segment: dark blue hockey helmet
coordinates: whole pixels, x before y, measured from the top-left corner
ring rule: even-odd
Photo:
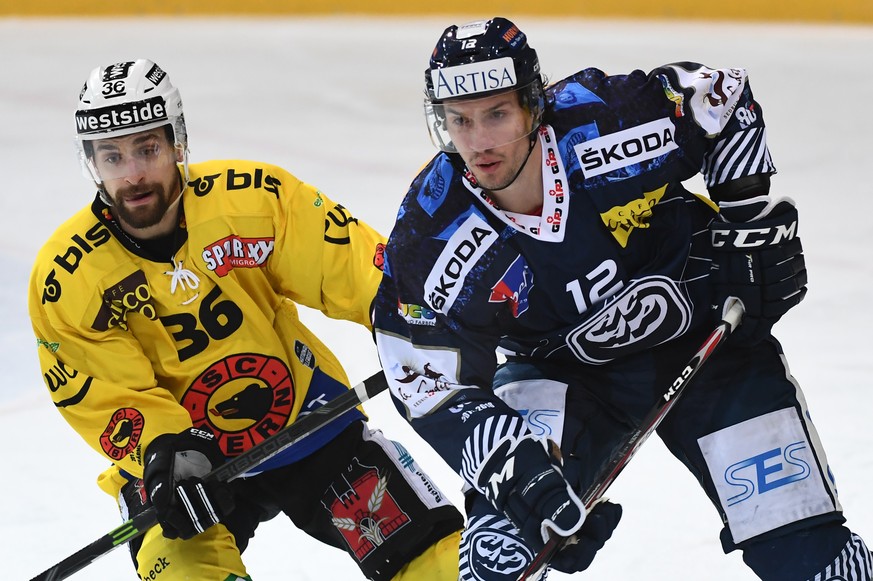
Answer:
[[[499,92],[518,91],[520,103],[531,112],[531,133],[537,129],[541,121],[544,107],[543,84],[537,52],[528,45],[526,36],[514,23],[503,17],[447,27],[435,47],[425,74],[426,90],[425,109],[432,141],[443,151],[457,152],[446,130],[443,103],[448,100],[462,100],[486,97]]]

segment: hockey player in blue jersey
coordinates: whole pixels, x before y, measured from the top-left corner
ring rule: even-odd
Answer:
[[[436,45],[426,72],[426,119],[432,139],[440,151],[417,176],[401,206],[386,252],[386,267],[374,314],[378,349],[397,408],[466,482],[468,521],[461,547],[461,579],[515,580],[550,535],[579,537],[552,561],[553,568],[570,573],[586,568],[620,521],[621,507],[606,501],[586,512],[579,497],[625,433],[638,424],[716,323],[729,296],[742,300],[745,320],[708,364],[657,431],[668,448],[694,475],[722,518],[721,540],[725,551],[741,550],[745,564],[765,580],[871,580],[871,555],[861,538],[847,529],[823,447],[771,327],[805,296],[807,278],[793,201],[770,196],[770,176],[776,172],[766,144],[764,118],[742,68],[713,69],[688,61],[614,77],[590,67],[545,88],[536,53],[512,21],[496,18],[447,28]],[[681,183],[701,172],[709,197],[689,193]]]

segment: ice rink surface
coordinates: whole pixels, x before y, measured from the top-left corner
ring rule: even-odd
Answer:
[[[411,19],[327,18],[217,19],[0,19],[0,161],[4,191],[0,198],[0,246],[6,270],[0,292],[0,463],[0,577],[26,580],[120,524],[113,502],[93,484],[104,464],[54,412],[37,366],[36,346],[26,314],[26,290],[36,250],[60,223],[92,199],[93,187],[80,174],[73,151],[73,115],[79,90],[92,67],[140,57],[151,58],[167,71],[184,98],[192,161],[220,158],[245,158],[277,163],[311,183],[387,234],[410,179],[433,154],[422,116],[423,73],[433,45],[447,24],[466,21],[449,16]],[[800,381],[828,454],[849,524],[873,546],[873,379],[871,292],[873,285],[872,189],[864,173],[872,164],[873,31],[871,27],[573,20],[509,16],[524,30],[539,54],[544,73],[554,81],[590,65],[617,74],[682,60],[746,68],[767,122],[769,145],[779,173],[773,180],[773,193],[796,199],[811,281],[807,299],[776,327],[793,373]],[[692,478],[653,437],[610,490],[609,497],[625,506],[625,516],[611,541],[581,579],[722,581],[753,578],[736,553],[724,556],[717,538],[721,521]],[[350,560],[300,533],[282,516],[262,526],[244,557],[255,581],[362,579]],[[374,348],[366,331],[307,312],[306,318],[347,367],[351,380],[360,380],[379,369]],[[460,502],[459,480],[402,421],[384,395],[366,406],[373,426],[402,441],[453,499]],[[126,549],[117,549],[72,578],[96,580],[136,579]]]

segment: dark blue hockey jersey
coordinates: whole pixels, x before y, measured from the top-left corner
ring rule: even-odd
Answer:
[[[542,159],[527,162],[543,164],[543,208],[540,217],[515,214],[498,209],[478,187],[458,156],[440,153],[419,173],[403,201],[386,249],[385,275],[376,300],[375,325],[379,354],[396,403],[417,430],[462,474],[462,451],[489,417],[491,425],[499,418],[519,427],[518,414],[490,392],[499,350],[511,356],[554,361],[571,366],[596,367],[632,360],[637,367],[656,364],[645,353],[699,329],[712,327],[709,224],[717,209],[709,200],[686,190],[681,183],[702,172],[708,188],[753,174],[775,173],[765,141],[764,121],[742,69],[711,69],[695,63],[680,63],[611,77],[596,69],[586,69],[547,88],[546,116],[537,136],[542,146]]]

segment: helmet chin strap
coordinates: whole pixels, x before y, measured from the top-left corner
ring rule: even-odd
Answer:
[[[512,185],[516,180],[525,167],[530,158],[532,152],[535,147],[537,138],[537,133],[536,130],[531,133],[528,152],[523,162],[520,166],[518,170],[512,178],[506,185],[499,188],[494,188],[487,190],[492,192],[504,190]]]

